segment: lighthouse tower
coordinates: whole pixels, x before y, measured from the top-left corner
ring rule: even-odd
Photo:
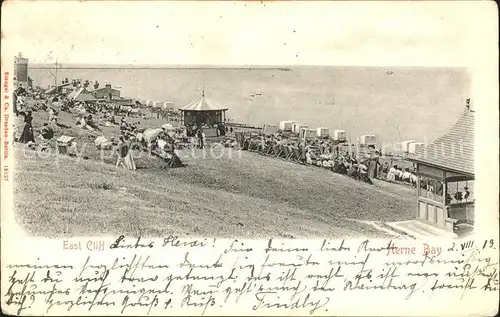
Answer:
[[[17,55],[19,56],[15,56],[14,63],[14,87],[17,87],[22,86],[27,87],[28,85],[28,59],[23,57],[21,52]]]

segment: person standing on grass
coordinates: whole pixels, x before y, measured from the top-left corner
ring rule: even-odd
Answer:
[[[24,115],[24,119],[25,125],[22,134],[18,140],[18,142],[26,143],[31,142],[35,142],[32,124],[33,117],[32,116],[32,111],[28,111],[27,113],[21,112],[22,115]]]
[[[304,142],[301,142],[299,145],[299,149],[300,161],[302,164],[306,163],[307,158],[306,157],[306,146]]]
[[[377,178],[378,176],[378,170],[379,166],[381,166],[379,159],[380,152],[377,150],[376,149],[375,154],[370,154],[370,157],[368,161],[368,177],[371,178]]]
[[[199,143],[200,148],[203,148],[204,146],[204,134],[200,128],[197,133],[197,136],[199,141],[198,145]]]
[[[116,163],[116,168],[117,168],[121,165],[125,167],[126,169],[125,162],[125,158],[128,154],[129,150],[129,147],[127,143],[125,142],[124,137],[125,136],[121,135],[119,137],[118,147],[117,149],[118,155],[118,159]]]
[[[135,162],[133,156],[133,148],[132,143],[133,142],[129,141],[128,137],[125,137],[125,143],[127,144],[128,150],[125,157],[124,158],[124,164],[127,169],[132,170],[136,170],[136,167]]]

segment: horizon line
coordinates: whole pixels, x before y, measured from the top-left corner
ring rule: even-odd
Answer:
[[[73,63],[57,63],[58,69],[122,69],[126,68],[135,69],[251,69],[262,69],[275,70],[292,71],[296,68],[314,67],[319,68],[319,67],[330,68],[336,67],[355,68],[400,68],[412,68],[416,69],[431,68],[440,68],[457,69],[468,68],[464,66],[416,66],[382,65],[378,66],[336,65],[268,65],[226,65],[204,64],[189,64],[185,65],[173,64],[107,64]],[[34,69],[55,69],[56,63],[28,63],[28,67]]]

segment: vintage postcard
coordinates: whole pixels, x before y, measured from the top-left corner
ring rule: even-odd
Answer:
[[[1,313],[22,316],[120,316],[494,316],[498,311],[499,283],[499,217],[498,12],[494,2],[302,1],[297,2],[261,1],[9,1],[2,3],[1,210]]]

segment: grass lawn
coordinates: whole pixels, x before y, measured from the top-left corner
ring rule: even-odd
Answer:
[[[36,156],[26,159],[20,150],[16,150],[17,163],[15,177],[15,200],[18,221],[32,234],[57,236],[118,234],[152,236],[175,234],[180,235],[203,235],[261,237],[317,237],[321,236],[338,237],[361,235],[380,236],[374,229],[346,219],[394,221],[408,219],[414,207],[413,193],[405,188],[386,188],[389,184],[378,183],[373,187],[321,169],[295,165],[290,163],[245,152],[240,159],[192,159],[186,167],[172,170],[147,168],[135,171],[115,170],[111,164],[104,164],[90,160],[77,161],[66,156],[57,160]]]

